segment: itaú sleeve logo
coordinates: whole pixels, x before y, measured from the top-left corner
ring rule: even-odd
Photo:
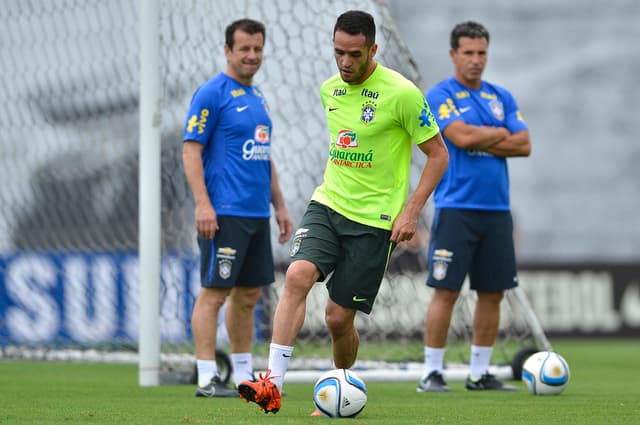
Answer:
[[[336,142],[335,141],[336,146],[344,148],[358,148],[358,143],[356,133],[352,130],[340,130],[338,134]]]

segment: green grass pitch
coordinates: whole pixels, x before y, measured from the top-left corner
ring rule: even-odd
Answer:
[[[322,424],[332,419],[312,417],[311,384],[287,384],[282,410],[277,415],[261,413],[255,404],[248,404],[238,399],[201,399],[193,396],[194,387],[188,385],[142,388],[137,385],[137,369],[135,365],[117,365],[0,361],[0,424],[84,424],[134,424],[149,425],[172,424]],[[444,394],[416,393],[414,382],[383,383],[374,382],[368,383],[369,402],[363,412],[349,423],[360,424],[492,424],[640,424],[640,340],[608,340],[552,340],[555,350],[567,358],[571,371],[571,382],[560,396],[533,396],[528,393],[521,382],[515,382],[522,389],[518,393],[466,392],[462,382],[452,382],[453,393]]]

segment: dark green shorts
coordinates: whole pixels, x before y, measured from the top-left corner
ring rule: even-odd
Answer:
[[[335,211],[315,201],[311,201],[295,234],[290,255],[293,260],[307,260],[315,264],[321,274],[319,281],[323,281],[329,274],[333,273],[327,283],[330,299],[344,307],[370,313],[386,270],[391,253],[395,245],[389,241],[391,231],[361,224],[348,219]]]
[[[248,218],[228,216],[217,216],[219,228],[214,239],[205,239],[198,236],[198,241],[201,257],[201,286],[208,288],[231,288],[235,286],[257,287],[270,284],[275,281],[273,259],[270,236],[270,224],[268,218]]]

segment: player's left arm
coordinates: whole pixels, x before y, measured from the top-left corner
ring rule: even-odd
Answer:
[[[505,158],[508,157],[526,157],[530,155],[531,151],[530,135],[528,130],[524,129],[511,134],[500,141],[484,149],[483,150],[496,156]]]
[[[448,151],[440,133],[439,133],[417,145],[421,151],[427,155],[428,159],[415,190],[411,195],[405,207],[393,223],[390,240],[396,243],[409,240],[413,237],[416,232],[419,216],[421,211],[437,185],[448,166],[449,158]]]
[[[274,161],[271,159],[271,202],[274,208],[276,221],[279,227],[279,242],[282,244],[289,240],[291,236],[293,228],[293,225],[287,210],[282,192],[280,188],[279,181]]]
[[[504,106],[505,119],[502,125],[509,131],[510,135],[482,150],[499,157],[526,157],[530,155],[531,149],[530,135],[525,121],[515,98],[509,91],[499,86],[497,90],[499,98],[502,99]]]

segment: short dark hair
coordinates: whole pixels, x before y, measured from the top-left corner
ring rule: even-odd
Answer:
[[[252,35],[254,34],[261,33],[266,41],[266,32],[264,24],[258,21],[252,19],[244,18],[235,21],[228,25],[225,32],[225,44],[231,49],[233,49],[234,41],[234,33],[238,30],[245,32]]]
[[[366,12],[357,10],[351,10],[342,14],[338,17],[334,27],[333,36],[338,31],[346,32],[347,34],[354,35],[364,34],[367,46],[372,46],[375,42],[376,28],[374,19],[372,15]]]
[[[457,50],[459,46],[459,40],[461,37],[476,38],[485,38],[488,44],[490,39],[488,30],[481,24],[477,22],[473,21],[465,21],[467,22],[458,23],[453,29],[451,33],[450,40],[450,46],[453,50]]]

